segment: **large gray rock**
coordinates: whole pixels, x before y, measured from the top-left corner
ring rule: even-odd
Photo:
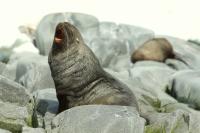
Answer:
[[[109,69],[106,69],[106,71],[127,85],[132,90],[135,95],[141,112],[145,113],[146,112],[156,112],[161,110],[163,106],[174,103],[178,102],[172,97],[168,95],[165,91],[171,76],[174,72],[174,70],[170,68],[166,65],[162,63],[147,61],[148,62],[145,61],[135,65],[134,66],[131,70],[132,71],[125,70],[127,71],[116,72]]]
[[[19,84],[2,76],[0,76],[0,128],[3,128],[9,130],[13,132],[20,132],[22,127],[25,126],[32,126],[33,118],[33,114],[34,102],[31,96],[27,91],[28,90]]]
[[[172,96],[174,96],[177,100],[181,102],[188,103],[191,107],[195,108],[200,109],[200,96],[199,98],[200,92],[200,71],[188,70],[183,70],[185,71],[181,71],[174,74],[170,82],[169,83],[168,89]]]
[[[172,69],[166,65],[162,63],[150,61],[143,61],[145,62],[140,62],[136,63],[132,69],[130,70],[132,79],[136,79],[140,81],[140,82],[137,83],[140,87],[150,91],[153,90],[157,89],[165,91],[171,76],[172,76],[173,73],[175,73],[175,70]]]
[[[199,126],[200,118],[200,113],[188,113],[181,110],[178,110],[171,113],[156,113],[149,115],[148,121],[149,119],[149,124],[150,125],[146,126],[145,131],[147,133],[184,133],[198,133],[200,130],[200,124]]]
[[[54,88],[47,88],[49,89],[37,90],[34,95],[35,96],[36,104],[37,116],[38,122],[38,126],[40,127],[44,127],[48,130],[49,129],[51,129],[51,122],[53,118],[54,118],[57,113],[58,105],[58,101],[56,97],[56,92]]]
[[[31,92],[33,92],[39,89],[51,88],[55,88],[53,80],[51,76],[51,74],[48,62],[48,57],[26,52],[22,53],[20,53],[12,55],[8,64],[5,69],[3,73],[4,76],[16,81],[24,86]]]
[[[17,133],[22,131],[22,127],[25,126],[32,126],[32,122],[31,120],[32,116],[28,113],[28,109],[25,107],[15,106],[17,105],[6,103],[0,102],[0,128],[2,128],[10,131],[15,133],[15,132]]]
[[[77,27],[83,35],[83,37],[87,40],[93,38],[94,35],[95,37],[97,33],[98,23],[99,23],[97,18],[94,17],[89,15],[78,13],[57,13],[53,14],[50,14],[44,17],[40,22],[36,30],[36,44],[40,52],[40,54],[47,55],[48,55],[50,49],[53,42],[52,41],[54,36],[55,30],[56,27],[59,22],[63,22],[66,21],[71,23]]]
[[[139,117],[139,115],[135,109],[136,108],[130,107],[120,106],[92,105],[88,105],[86,106],[81,106],[72,108],[60,114],[54,118],[53,123],[53,128],[54,132],[55,130],[60,133],[95,133],[99,132],[108,133],[143,133],[144,131],[144,127],[145,121],[143,118]]]
[[[2,129],[0,129],[0,133],[12,133],[10,131]]]
[[[137,47],[145,42],[150,39],[154,37],[154,32],[150,30],[144,28],[138,27],[131,25],[121,24],[117,25],[116,23],[110,22],[101,22],[99,26],[99,37],[101,37],[103,39],[115,39],[123,41],[123,42],[125,46],[127,42],[131,51],[132,52],[134,48],[138,48]]]
[[[131,85],[135,87],[140,88],[137,92],[135,92],[137,95],[138,100],[141,106],[145,108],[142,110],[148,110],[149,106],[146,109],[146,105],[150,104],[152,106],[158,111],[159,111],[160,107],[164,106],[164,105],[172,103],[176,103],[177,101],[166,93],[165,91],[171,76],[175,71],[167,66],[161,63],[155,62],[151,62],[147,61],[149,62],[138,62],[131,70],[131,76],[130,80],[132,79]]]
[[[103,68],[109,68],[115,71],[119,71],[130,68],[131,64],[130,61],[129,52],[126,45],[123,41],[116,39],[112,39],[106,38],[108,39],[97,38],[92,40],[89,45],[90,47],[93,51],[99,60]]]
[[[40,89],[51,88],[55,88],[54,82],[51,76],[51,73],[48,62],[48,57],[38,56],[33,59],[29,58],[27,58],[18,62],[17,66],[17,70],[16,74],[17,76],[16,81],[20,83],[27,88],[31,92],[33,92]],[[23,75],[23,71],[25,70],[25,72]],[[23,76],[20,76],[21,75]]]
[[[15,69],[17,69],[17,65],[20,60],[24,60],[24,58],[27,59],[25,58],[30,58],[29,60],[35,59],[34,58],[34,57],[39,55],[35,54],[28,52],[21,52],[23,53],[18,53],[14,54],[11,56],[9,61],[6,66],[6,67],[2,73],[3,76],[8,78],[14,81],[17,79],[15,78],[19,79],[24,73],[25,75],[26,70],[21,71],[23,72],[17,72],[21,74],[19,75],[16,74],[17,70]]]
[[[94,39],[91,40],[88,44],[100,61],[101,65],[106,68],[109,68],[115,71],[119,71],[130,68],[133,65],[130,61],[130,56],[132,52],[137,46],[154,37],[154,33],[151,31],[147,29],[142,28],[129,25],[121,24],[118,25],[114,23],[110,22],[100,22],[99,27],[99,34],[98,38]]]
[[[184,63],[191,69],[199,69],[200,67],[200,53],[199,55],[200,47],[198,45],[188,42],[184,40],[172,37],[166,36],[164,36],[172,45],[175,52],[175,56]]]
[[[6,78],[2,76],[0,76],[0,101],[5,102],[7,102],[18,105],[19,106],[25,106],[32,102],[31,99],[32,101],[31,95],[27,92],[26,88],[25,88],[19,84]]]
[[[56,114],[57,112],[58,105],[58,101],[56,96],[56,92],[54,88],[46,88],[48,89],[39,90],[35,92],[34,96],[36,101],[37,107],[36,107],[38,112],[42,114],[43,116],[46,112],[50,112]]]

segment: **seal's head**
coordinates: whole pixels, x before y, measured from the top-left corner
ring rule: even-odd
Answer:
[[[76,27],[67,22],[61,22],[63,23],[59,23],[56,28],[54,38],[53,47],[56,48],[61,49],[65,48],[64,49],[68,48],[72,45],[75,45],[81,43],[79,42],[84,40],[83,39],[80,33]]]

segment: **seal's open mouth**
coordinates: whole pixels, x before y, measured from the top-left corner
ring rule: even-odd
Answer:
[[[63,29],[59,28],[58,30],[57,28],[55,35],[54,40],[57,44],[61,44],[61,43],[64,38],[64,33]]]

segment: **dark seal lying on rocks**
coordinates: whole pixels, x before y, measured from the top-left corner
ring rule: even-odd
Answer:
[[[131,61],[134,63],[138,61],[145,60],[151,60],[156,61],[163,62],[168,58],[174,58],[175,56],[173,52],[173,48],[169,41],[167,39],[163,38],[154,38],[146,42],[135,51],[133,53],[131,57]]]
[[[59,108],[58,113],[62,111],[75,106],[93,104],[115,105],[132,106],[138,108],[137,102],[135,97],[131,90],[125,85],[119,81],[103,70],[97,58],[87,45],[85,44],[83,39],[80,33],[76,27],[67,22],[64,22],[57,25],[53,44],[51,50],[49,54],[49,63],[53,79],[55,83],[56,89],[57,97],[59,101]]]

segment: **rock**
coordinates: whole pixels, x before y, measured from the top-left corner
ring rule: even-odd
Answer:
[[[69,109],[64,112],[63,112],[55,117],[52,123],[53,130],[55,130],[59,132],[60,133],[79,133],[77,132],[86,133],[94,133],[98,132],[111,133],[143,133],[144,131],[144,127],[145,121],[143,118],[139,117],[139,115],[135,109],[136,108],[130,107],[121,106],[97,105],[87,105],[85,106],[80,106]]]
[[[175,71],[167,66],[162,65],[164,64],[159,63],[158,62],[156,67],[155,63],[153,66],[152,63],[152,62],[143,62],[143,64],[147,63],[145,64],[147,65],[139,66],[141,65],[136,65],[130,70],[132,82],[129,82],[132,87],[130,88],[140,88],[134,93],[138,95],[135,97],[137,97],[142,109],[148,111],[149,106],[146,109],[146,105],[151,105],[152,106],[158,111],[159,111],[160,107],[164,106],[164,105],[172,103],[176,103],[177,101],[166,93],[168,83],[171,77],[171,76]],[[149,64],[149,67],[146,66]]]
[[[34,102],[31,96],[24,87],[17,83],[2,76],[0,76],[0,128],[3,128],[13,132],[20,132],[22,127],[25,126],[30,126],[34,125],[33,121],[34,117],[33,114]]]
[[[4,71],[2,74],[4,76],[10,79],[15,81],[17,79],[18,81],[20,77],[26,73],[27,69],[24,69],[17,74],[17,69],[16,71],[18,63],[19,62],[26,62],[23,60],[27,60],[31,62],[31,60],[37,58],[38,60],[41,56],[38,55],[33,53],[27,52],[23,52],[21,53],[17,53],[12,55],[10,58],[9,62],[8,62]]]
[[[57,115],[51,112],[46,112],[44,117],[43,117],[45,129],[47,132],[51,132],[52,128],[51,130],[52,125],[52,121],[56,116]]]
[[[149,117],[149,125],[147,125],[145,129],[145,133],[153,133],[157,132],[161,133],[196,133],[200,131],[200,127],[198,123],[199,123],[200,119],[200,114],[198,113],[189,113],[179,110],[176,111],[171,113],[159,113],[151,114]]]
[[[14,62],[10,63],[10,60],[6,65],[5,69],[2,71],[1,75],[9,79],[14,81],[16,78],[16,63],[17,62],[13,63]]]
[[[99,34],[98,38],[92,39],[88,44],[89,46],[98,58],[100,61],[101,65],[105,68],[109,68],[115,71],[120,71],[125,69],[129,69],[132,65],[130,61],[130,56],[134,48],[138,46],[135,45],[140,45],[140,43],[144,42],[154,37],[154,33],[152,31],[145,29],[129,25],[122,24],[118,25],[114,23],[108,22],[101,22],[99,26]]]
[[[11,45],[12,50],[16,53],[24,52],[39,53],[38,49],[35,47],[31,39],[27,36],[23,34],[21,34],[16,40],[12,46]]]
[[[133,50],[141,44],[150,39],[154,37],[154,33],[152,31],[142,28],[129,25],[121,24],[118,25],[114,23],[110,22],[101,22],[99,26],[99,37],[95,39],[94,39],[88,44],[93,51],[97,56],[102,64],[103,67],[105,67],[113,69],[116,71],[120,71],[122,69],[126,69],[131,67],[130,56]]]
[[[179,72],[178,72],[174,74],[170,82],[169,83],[168,90],[169,88],[169,93],[173,96],[179,101],[182,102],[187,103],[192,107],[198,109],[200,109],[200,96],[199,98],[200,92],[200,87],[199,89],[200,84],[199,79],[200,81],[200,71],[188,70],[184,70]]]
[[[51,88],[55,88],[48,63],[48,57],[26,52],[27,53],[22,53],[14,54],[11,58],[4,73],[3,74],[4,76],[16,81],[24,86],[31,92],[33,92],[39,89]]]
[[[105,70],[108,72],[116,78],[118,79],[129,87],[133,92],[134,93],[139,104],[138,103],[141,112],[154,112],[161,111],[161,108],[166,105],[173,103],[177,103],[177,101],[166,93],[168,83],[171,78],[171,76],[175,71],[166,65],[167,64],[157,62],[149,61],[146,61],[142,62],[137,62],[132,69],[124,71],[119,72],[115,72],[111,70],[107,69]]]
[[[123,44],[129,43],[129,46],[132,54],[132,50],[136,47],[137,47],[146,41],[154,37],[154,32],[150,30],[139,27],[134,26],[130,25],[122,24],[117,25],[116,23],[110,22],[101,22],[99,26],[99,37],[101,37],[103,39],[114,39],[121,40],[125,43]]]
[[[0,129],[0,133],[12,133],[10,131],[2,129]]]
[[[44,129],[42,128],[33,128],[27,127],[23,127],[22,133],[46,133]]]
[[[32,24],[25,24],[27,25],[22,25],[18,27],[19,31],[27,36],[33,41],[35,38],[35,34],[36,26]]]
[[[4,102],[7,102],[18,105],[19,106],[25,106],[32,102],[31,100],[32,100],[31,96],[30,95],[27,91],[26,88],[25,88],[19,84],[17,84],[17,83],[10,80],[2,76],[0,76],[0,100]]]
[[[132,51],[133,50],[135,46],[133,45],[139,45],[150,39],[154,37],[154,35],[153,31],[152,31],[142,28],[134,26],[122,24],[116,25],[115,23],[107,22],[103,22],[99,23],[98,19],[92,16],[84,14],[76,13],[58,13],[54,14],[50,14],[44,17],[40,22],[36,30],[36,44],[40,52],[40,54],[47,55],[52,44],[53,36],[54,36],[55,28],[58,23],[63,21],[67,21],[71,23],[77,27],[80,31],[86,43],[90,46],[90,42],[97,38],[106,39],[116,39],[121,40],[121,41],[124,45],[128,44],[128,48]]]
[[[200,40],[196,39],[191,39],[187,40],[188,42],[193,43],[199,46],[200,46]]]
[[[98,27],[98,19],[92,16],[84,14],[78,13],[56,13],[54,14],[50,14],[44,17],[40,22],[36,30],[36,44],[40,52],[40,54],[44,55],[48,55],[50,48],[53,42],[52,41],[54,36],[55,30],[55,28],[59,22],[67,21],[71,23],[77,27],[80,31],[85,39],[89,41],[91,39],[96,36]]]
[[[6,64],[1,62],[0,63],[0,76],[2,74],[6,67]]]
[[[165,64],[161,62],[153,61],[140,61],[136,63],[132,66],[135,68],[141,68],[139,67],[146,68],[152,67],[155,68],[159,68],[168,69],[173,71],[175,70],[173,70],[168,66]]]
[[[4,63],[7,63],[8,62],[10,57],[13,53],[12,49],[10,48],[5,47],[1,47],[0,50],[0,61]]]
[[[148,40],[152,39],[153,37],[154,39],[154,32],[151,30],[136,26],[123,24],[119,24],[119,26],[118,37],[122,39],[126,40],[131,44],[129,45],[130,51],[130,56],[131,54],[132,53],[134,49],[136,49],[141,45]]]
[[[167,59],[165,62],[168,66],[176,70],[179,70],[190,69],[189,66],[188,66],[182,62],[178,60],[174,59]]]
[[[16,53],[25,52],[39,53],[38,50],[38,48],[37,50],[33,43],[29,42],[25,42],[27,43],[24,43],[20,46],[12,50]]]
[[[125,45],[123,41],[120,41],[116,39],[110,39],[104,40],[100,38],[96,39],[93,39],[89,45],[90,45],[90,47],[93,51],[99,60],[103,68],[109,68],[115,71],[120,71],[129,68],[131,64],[130,63],[130,59],[129,54],[127,50],[127,46]]]
[[[51,122],[52,120],[55,116],[57,112],[59,102],[58,104],[58,101],[56,95],[55,89],[53,88],[47,88],[49,89],[37,90],[34,95],[36,100],[36,106],[37,104],[36,108],[38,116],[37,115],[39,126],[40,127],[45,127],[47,129],[51,129]]]
[[[27,109],[26,107],[22,107],[7,103],[0,102],[0,128],[2,128],[8,130],[12,132],[20,132],[22,131],[22,127],[25,126],[29,126],[27,125],[31,126],[32,125],[31,118],[30,114],[29,114]]]
[[[34,45],[28,37],[22,34],[19,34],[16,38],[15,42],[10,46],[9,47],[7,46],[0,47],[0,61],[6,63],[9,61],[10,57],[12,54],[22,52],[27,51],[35,53],[38,53],[38,51],[34,46]]]
[[[165,65],[161,63],[149,62],[150,61],[146,62],[142,62],[138,64],[136,62],[136,64],[131,70],[131,75],[133,79],[137,79],[141,82],[136,84],[138,84],[143,88],[150,90],[150,91],[153,90],[157,89],[165,91],[171,76],[175,71],[166,65]]]
[[[163,106],[160,108],[160,112],[165,113],[169,113],[173,112],[177,110],[181,110],[185,112],[192,113],[197,112],[197,111],[191,108],[186,104],[182,103],[177,103],[179,102],[175,103],[167,104]]]
[[[19,62],[17,66],[17,74],[18,76],[18,72],[23,71],[23,68],[26,68],[24,69],[28,71],[22,76],[18,79],[15,80],[17,81],[27,88],[28,88],[30,92],[33,92],[40,89],[51,88],[55,88],[53,80],[51,76],[51,74],[49,66],[47,62],[47,57],[37,58],[34,59],[36,60],[23,60],[26,62]]]
[[[43,116],[46,112],[50,112],[56,114],[57,112],[58,104],[58,100],[57,100],[55,88],[49,88],[45,89],[36,91],[34,95],[36,100],[37,107],[36,107],[38,112],[42,114]]]
[[[181,39],[176,38],[167,36],[163,36],[172,44],[176,58],[184,63],[191,69],[199,69],[200,67],[200,53],[199,55],[200,47],[198,45],[185,41]]]

